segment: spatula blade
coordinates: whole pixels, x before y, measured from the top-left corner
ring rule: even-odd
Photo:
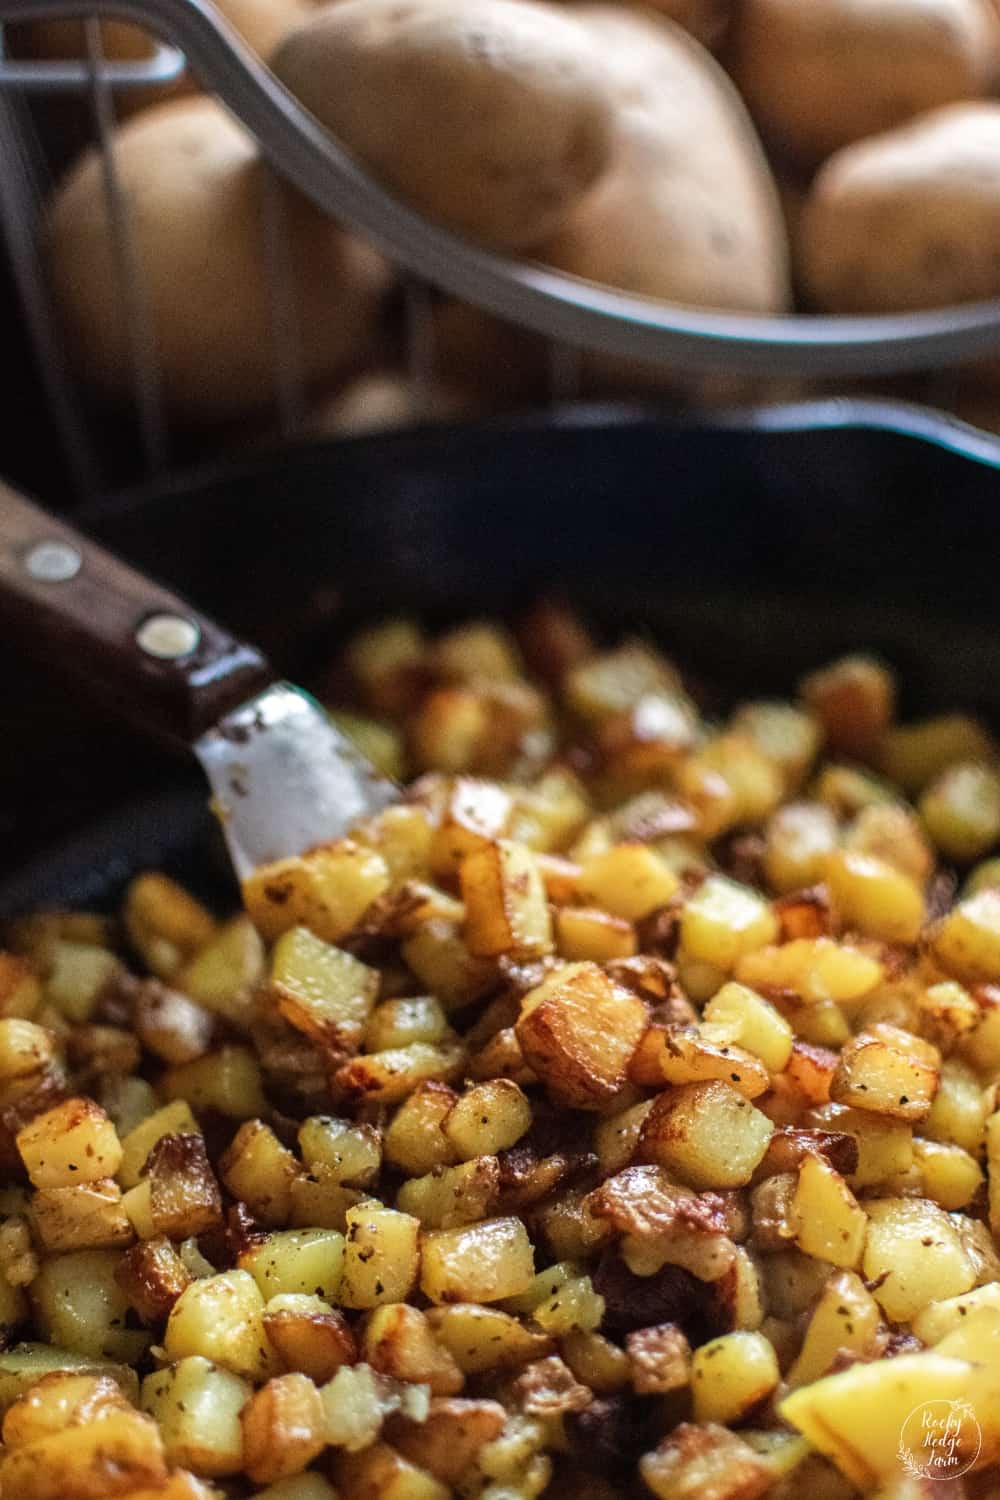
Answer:
[[[300,689],[284,682],[274,684],[227,715],[197,741],[194,749],[208,777],[236,873],[242,880],[257,866],[342,836],[355,821],[376,812],[399,797],[394,783],[379,775],[313,698]]]

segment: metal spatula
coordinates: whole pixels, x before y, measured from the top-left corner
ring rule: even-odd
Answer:
[[[189,745],[206,772],[237,875],[243,879],[255,866],[341,836],[354,821],[383,807],[398,795],[394,785],[378,773],[306,692],[277,678],[264,658],[254,647],[238,642],[202,614],[8,488],[0,484],[0,614],[13,641],[102,698],[112,712],[160,738]]]

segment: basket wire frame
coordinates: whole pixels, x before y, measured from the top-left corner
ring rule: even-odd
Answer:
[[[405,364],[418,411],[426,407],[435,370],[431,286],[548,338],[550,395],[559,402],[579,393],[582,351],[591,349],[688,373],[785,378],[864,376],[924,371],[994,353],[1000,346],[1000,300],[913,314],[870,317],[740,316],[671,305],[586,282],[540,265],[496,255],[437,227],[385,192],[279,83],[207,0],[0,0],[0,225],[58,436],[78,491],[89,495],[102,487],[99,465],[45,285],[38,245],[48,178],[25,102],[28,96],[79,93],[88,98],[102,167],[113,253],[128,327],[131,398],[146,471],[155,476],[169,463],[169,436],[149,300],[114,157],[115,93],[172,80],[189,66],[201,85],[218,96],[256,140],[275,173],[303,191],[319,208],[371,239],[403,271]],[[262,251],[269,291],[275,408],[281,433],[291,437],[306,424],[307,400],[288,224],[278,183],[266,174],[261,217]],[[70,18],[84,19],[85,55],[81,61],[24,61],[9,57],[3,46],[4,23]],[[103,17],[131,21],[156,41],[150,58],[125,62],[104,58],[99,23]],[[946,389],[951,376],[938,376],[937,390]]]

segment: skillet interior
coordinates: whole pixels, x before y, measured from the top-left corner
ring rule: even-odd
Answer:
[[[609,631],[649,630],[723,696],[789,692],[801,670],[843,650],[861,646],[882,651],[900,670],[909,712],[962,705],[1000,722],[1000,476],[1000,442],[918,409],[838,400],[744,414],[681,427],[641,412],[582,411],[481,428],[418,432],[286,451],[114,498],[80,519],[90,531],[264,645],[286,670],[307,674],[360,618],[411,610],[434,622],[469,613],[504,612],[555,585]],[[87,747],[87,806],[114,810],[0,882],[0,913],[46,905],[108,905],[135,868],[166,864],[206,888],[223,880],[197,780],[73,707],[73,744]],[[33,763],[43,784],[52,723],[33,739]],[[75,754],[62,740],[57,747],[63,767]]]

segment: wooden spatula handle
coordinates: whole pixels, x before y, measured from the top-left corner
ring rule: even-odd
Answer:
[[[0,482],[0,613],[10,646],[41,659],[87,695],[99,694],[113,710],[161,738],[190,743],[222,716],[273,678],[266,662],[257,649],[240,643],[184,601],[153,582]]]

